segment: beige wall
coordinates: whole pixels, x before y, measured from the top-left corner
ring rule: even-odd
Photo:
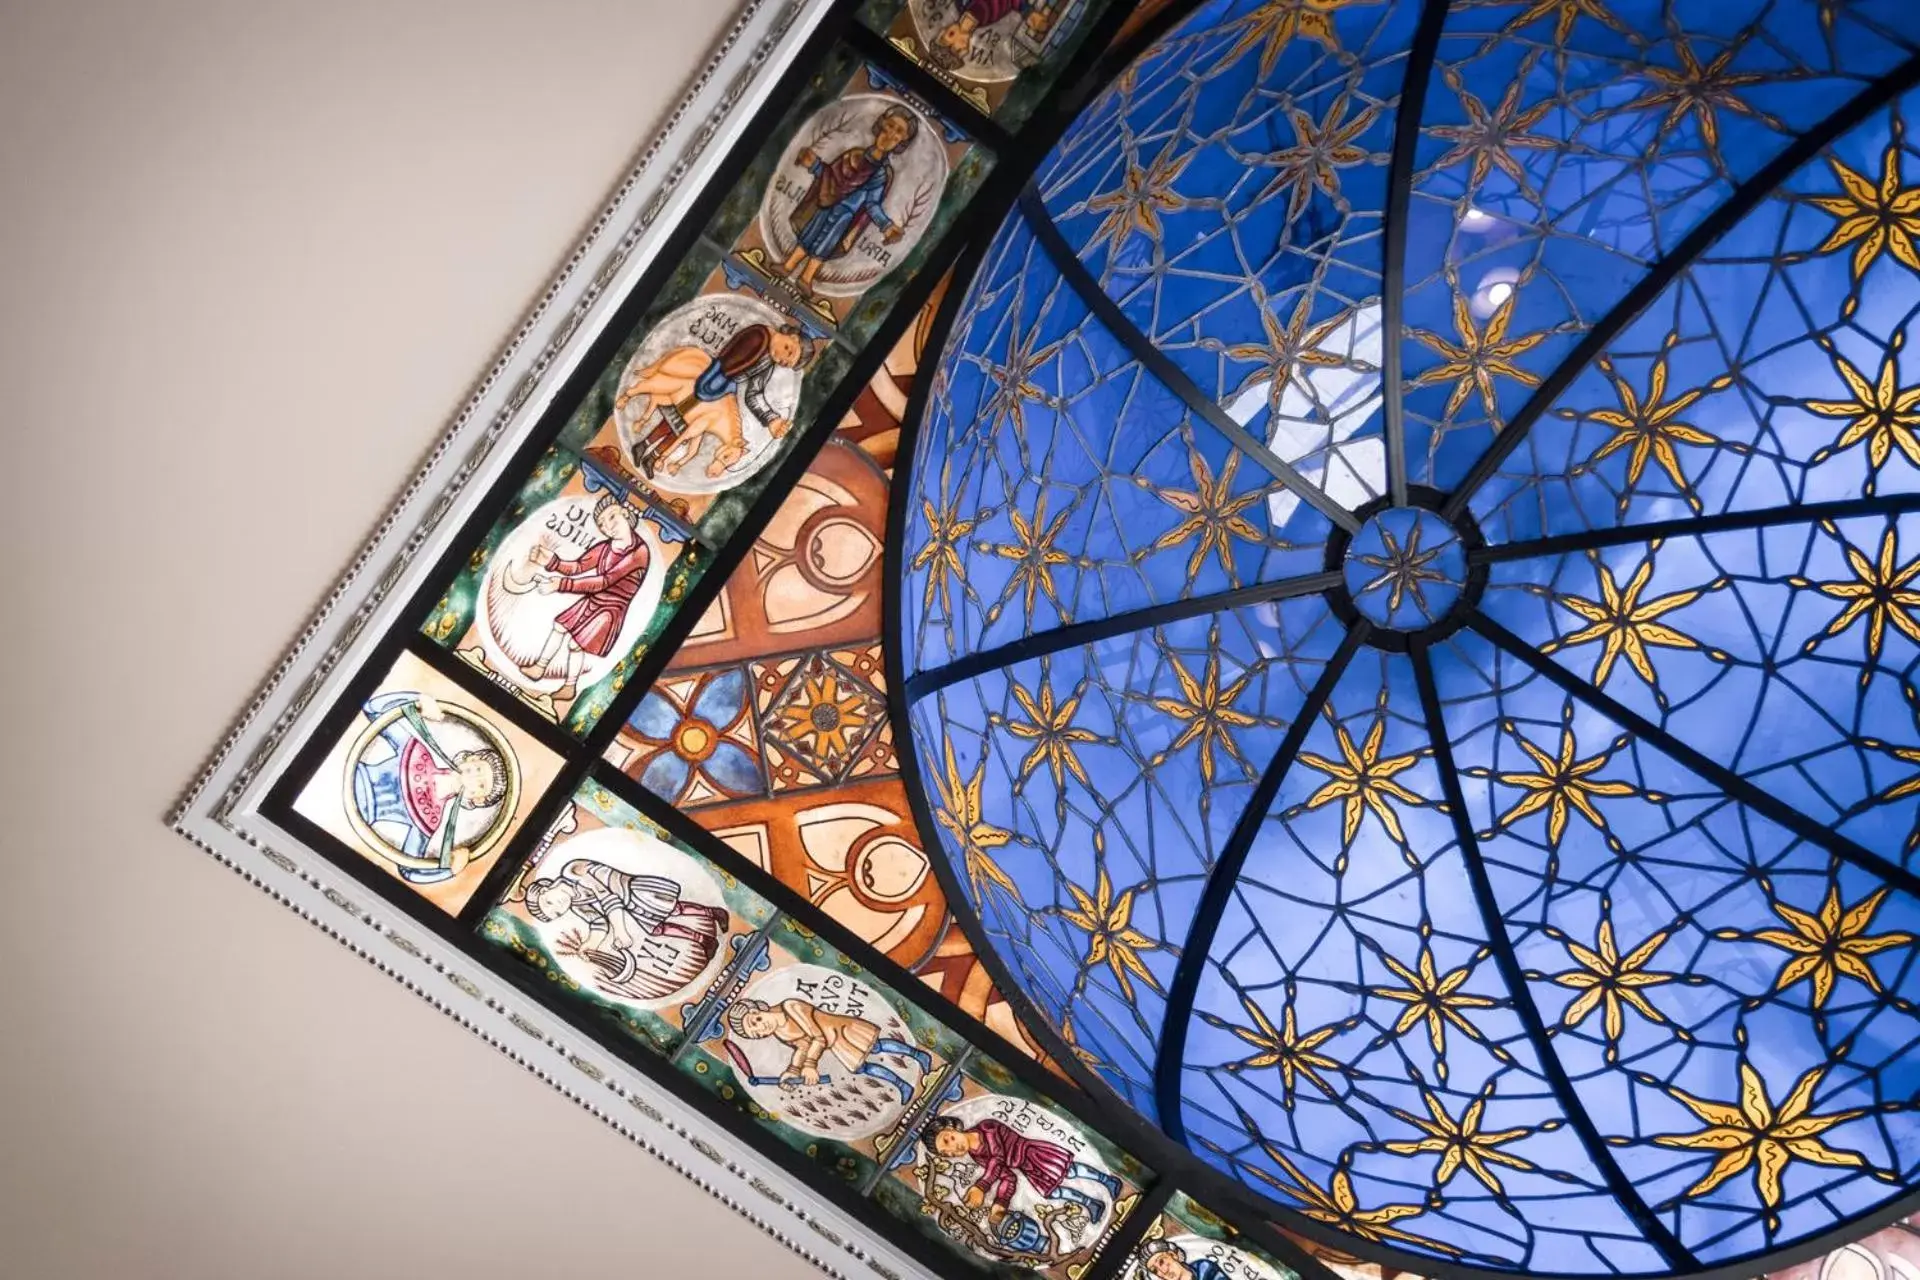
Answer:
[[[9,1277],[389,1277],[677,1274],[780,1280],[811,1268],[161,826],[164,811],[325,590],[717,35],[730,7],[701,0],[306,2],[283,0],[0,0],[0,577],[6,808],[0,823],[6,890],[0,955],[0,1274]],[[536,1218],[543,1178],[564,1179],[567,1212]]]

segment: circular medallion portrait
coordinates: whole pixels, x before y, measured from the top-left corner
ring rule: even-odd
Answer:
[[[563,971],[584,986],[622,1004],[649,1011],[696,999],[724,965],[730,917],[720,885],[698,861],[656,838],[636,831],[607,827],[559,842],[546,851],[525,882],[520,906]]]
[[[781,158],[762,205],[761,232],[782,272],[804,293],[826,297],[856,297],[892,269],[918,242],[933,218],[949,172],[940,128],[899,98],[876,94],[855,94],[823,107],[798,131]]]
[[[914,1041],[911,1031],[893,1007],[865,982],[837,970],[805,964],[785,967],[763,976],[729,1005],[723,1016],[723,1051],[749,1095],[762,1108],[793,1127],[818,1136],[853,1141],[875,1135],[899,1120],[934,1065],[931,1055]]]
[[[944,1232],[982,1256],[1040,1270],[1073,1257],[1099,1239],[1124,1189],[1078,1127],[1059,1114],[1025,1100],[997,1093],[969,1097],[942,1109],[922,1130],[913,1172],[931,1214]]]
[[[672,311],[651,329],[623,370],[613,416],[625,463],[660,491],[691,496],[723,493],[759,471],[794,425],[805,370],[813,355],[813,343],[782,313],[758,299],[735,293],[708,294]]]
[[[1077,16],[1078,4],[1046,0],[909,0],[909,8],[928,57],[934,65],[959,79],[980,83],[998,83],[1012,80],[1043,57],[1051,41]]]
[[[518,802],[520,766],[504,734],[483,716],[466,707],[411,691],[393,691],[373,696],[362,710],[368,722],[348,747],[344,807],[350,826],[368,848],[412,883],[427,884],[451,878],[474,859],[485,856],[504,837]]]
[[[1283,1280],[1281,1273],[1265,1262],[1229,1244],[1194,1234],[1172,1234],[1146,1240],[1136,1249],[1124,1275],[1126,1280]]]
[[[489,667],[515,678],[529,693],[569,699],[606,676],[630,650],[659,603],[668,555],[654,524],[635,507],[608,494],[561,497],[534,510],[503,538],[492,559],[481,597],[481,642]]]

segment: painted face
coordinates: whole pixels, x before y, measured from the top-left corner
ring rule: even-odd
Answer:
[[[883,153],[891,153],[907,142],[909,127],[904,117],[894,114],[881,117],[875,128],[875,147]]]
[[[953,1157],[965,1154],[967,1149],[965,1138],[959,1130],[943,1129],[936,1133],[933,1140],[934,1149],[944,1156]]]
[[[1151,1257],[1146,1264],[1146,1270],[1157,1280],[1192,1280],[1193,1273],[1190,1267],[1177,1254],[1170,1252],[1161,1252]]]
[[[574,895],[572,889],[563,882],[556,882],[548,886],[537,895],[537,901],[542,919],[551,921],[564,917],[572,908]]]
[[[777,1027],[779,1020],[773,1011],[769,1010],[750,1010],[743,1015],[741,1022],[743,1032],[750,1037],[757,1038],[771,1035]]]
[[[492,795],[495,781],[495,772],[488,756],[470,756],[460,761],[457,767],[459,778],[459,793],[464,804],[470,807],[483,807]]]
[[[605,536],[624,540],[630,538],[634,531],[632,517],[627,507],[619,503],[612,503],[600,510],[594,518],[595,525]]]
[[[776,364],[787,367],[796,367],[800,364],[804,354],[802,340],[798,334],[781,331],[776,331],[770,339],[769,348],[770,357]]]

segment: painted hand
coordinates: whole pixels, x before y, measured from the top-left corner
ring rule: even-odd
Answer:
[[[883,238],[886,243],[897,243],[904,235],[903,229],[896,225],[888,228],[883,234]]]

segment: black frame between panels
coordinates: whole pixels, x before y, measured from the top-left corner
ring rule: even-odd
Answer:
[[[897,740],[910,742],[908,709],[932,693],[988,671],[1122,634],[1247,604],[1322,593],[1350,628],[1305,699],[1211,867],[1170,985],[1153,1084],[1160,1132],[1184,1143],[1181,1070],[1195,996],[1226,906],[1285,775],[1354,655],[1367,645],[1410,654],[1436,762],[1490,947],[1570,1125],[1612,1194],[1673,1272],[1713,1280],[1750,1276],[1759,1265],[1786,1266],[1811,1258],[1920,1209],[1920,1190],[1795,1245],[1708,1266],[1673,1236],[1613,1157],[1550,1047],[1507,936],[1466,810],[1434,681],[1428,645],[1453,629],[1467,628],[1799,838],[1910,893],[1920,894],[1920,876],[1799,814],[1546,658],[1481,612],[1467,589],[1456,609],[1423,639],[1383,632],[1358,615],[1335,563],[1318,573],[1157,605],[1025,636],[905,677],[897,598],[888,610],[889,703]],[[1601,318],[1502,429],[1462,482],[1450,492],[1420,491],[1409,483],[1400,385],[1407,222],[1420,121],[1450,0],[1421,0],[1422,8],[1399,103],[1383,221],[1383,410],[1389,494],[1358,513],[1340,507],[1231,419],[1130,320],[1066,241],[1033,186],[1022,192],[1015,210],[1064,282],[1117,342],[1198,418],[1212,425],[1289,490],[1331,519],[1342,544],[1374,506],[1423,506],[1476,536],[1467,505],[1571,382],[1671,283],[1799,168],[1920,81],[1920,56],[1879,77],[1753,175],[1667,253]],[[1610,528],[1494,546],[1468,538],[1469,581],[1484,583],[1490,565],[1516,559],[1596,549],[1684,533],[1705,533],[1920,511],[1920,494],[1907,493]],[[1249,1204],[1243,1186],[1204,1162],[1193,1169],[1183,1148],[1163,1160],[1218,1203],[1253,1209],[1335,1249],[1446,1280],[1478,1280],[1494,1272],[1354,1239],[1269,1202]],[[898,597],[915,439],[926,406],[920,402],[906,421],[889,518],[887,591]],[[1005,993],[1033,1009],[1006,972],[955,872],[936,858],[950,904]],[[914,751],[899,752],[921,830],[934,833]],[[1131,1115],[1129,1106],[1093,1072],[1070,1057],[1062,1060],[1093,1096]],[[968,282],[956,276],[928,351],[941,349]]]
[[[425,637],[419,629],[466,553],[512,502],[522,480],[758,151],[758,130],[738,142],[514,455],[399,617],[269,791],[261,811],[387,904],[799,1179],[933,1271],[958,1267],[952,1256],[850,1190],[818,1178],[819,1167],[584,1010],[549,1001],[532,974],[477,938],[479,922],[581,783],[590,778],[743,882],[996,1058],[1025,1083],[1142,1160],[1150,1171],[1142,1200],[1090,1266],[1083,1280],[1111,1280],[1175,1189],[1194,1194],[1255,1244],[1311,1280],[1336,1280],[1330,1269],[1273,1229],[1271,1221],[1346,1253],[1446,1280],[1481,1280],[1495,1273],[1353,1239],[1267,1200],[1181,1146],[1178,1066],[1206,953],[1269,804],[1341,673],[1361,646],[1383,640],[1356,620],[1257,783],[1254,798],[1215,862],[1171,988],[1156,1086],[1164,1131],[1145,1120],[1074,1054],[991,946],[954,870],[938,853],[930,859],[955,919],[1028,1032],[1079,1087],[1065,1084],[683,814],[604,762],[602,752],[673,656],[944,275],[951,279],[901,426],[884,550],[883,605],[888,712],[915,824],[930,852],[941,848],[908,728],[907,708],[932,691],[989,668],[1128,630],[1262,600],[1345,591],[1336,570],[1158,607],[1020,640],[937,670],[904,677],[900,616],[908,486],[936,363],[991,237],[1007,214],[1024,217],[1068,283],[1118,338],[1187,405],[1348,534],[1360,522],[1237,426],[1126,319],[1055,229],[1027,180],[1065,127],[1105,84],[1200,2],[1174,0],[1114,46],[1132,7],[1119,0],[1093,20],[1085,44],[1016,139],[855,18],[859,0],[841,0],[814,31],[761,109],[761,119],[779,119],[803,90],[813,66],[836,42],[850,47],[966,130],[995,160],[966,220],[936,246],[785,458],[724,547],[696,546],[712,560],[591,733],[576,739]],[[447,915],[293,810],[295,796],[401,652],[423,662],[560,757],[564,767],[457,917]],[[1426,87],[1448,4],[1426,0],[1402,96],[1384,225],[1385,375],[1397,373],[1407,190]],[[1631,292],[1496,438],[1488,455],[1440,510],[1455,517],[1571,377],[1659,291],[1648,285]],[[1919,58],[1881,79],[1735,192],[1742,214],[1840,133],[1920,79]],[[1905,495],[1686,524],[1687,529],[1759,527],[1785,519],[1834,518],[1920,509],[1920,495]],[[1653,536],[1645,527],[1472,550],[1477,567],[1523,555],[1575,551]],[[1795,834],[1920,893],[1920,879],[1801,819]],[[1920,1206],[1920,1194],[1768,1258],[1795,1262]],[[1723,234],[1739,215],[1719,210],[1654,268],[1663,285]],[[1397,395],[1385,396],[1390,498],[1405,501],[1404,433]],[[1459,621],[1526,661],[1531,650],[1474,611]],[[1626,714],[1603,694],[1557,669],[1546,674],[1613,715]],[[1674,1267],[1728,1280],[1752,1270],[1738,1263],[1707,1270],[1679,1249]],[[1683,759],[1656,728],[1621,721]],[[1446,739],[1435,704],[1426,711],[1437,748]],[[1735,779],[1728,792],[1745,801],[1756,789]]]
[[[604,761],[603,752],[728,579],[944,276],[950,278],[950,300],[965,292],[989,240],[956,226],[933,250],[866,343],[723,547],[692,543],[712,560],[591,732],[577,739],[423,635],[421,626],[472,544],[496,523],[589,387],[758,152],[762,134],[749,128],[555,394],[540,421],[503,467],[500,480],[472,510],[414,596],[267,792],[260,811],[409,921],[526,995],[587,1040],[652,1081],[936,1273],[965,1265],[852,1189],[819,1177],[819,1167],[692,1082],[686,1075],[580,1008],[556,1001],[534,975],[477,938],[481,920],[584,781],[592,780],[743,883],[993,1057],[1027,1086],[1121,1147],[1147,1167],[1142,1199],[1090,1263],[1083,1280],[1111,1280],[1176,1190],[1204,1188],[1209,1205],[1236,1210],[1235,1229],[1310,1280],[1339,1280],[1329,1269],[1267,1226],[1261,1202],[1169,1143],[1132,1109],[1104,1094],[990,951],[980,956],[1024,1027],[1072,1078],[1060,1079],[685,815]],[[295,798],[375,687],[403,652],[419,660],[559,757],[562,768],[456,917],[440,910],[292,808]],[[971,227],[995,227],[1014,204],[1027,177],[1088,100],[1200,0],[1175,0],[1116,45],[1113,40],[1135,7],[1119,0],[1090,21],[1088,35],[1048,97],[1016,139],[856,18],[860,0],[842,0],[809,37],[760,110],[760,119],[779,120],[803,90],[816,63],[838,43],[852,49],[966,131],[995,161],[970,210]],[[910,751],[902,751],[902,773],[926,847],[939,848]],[[899,467],[909,458],[932,376],[924,365],[902,424]],[[932,857],[960,926],[972,940],[978,933],[940,858]],[[927,345],[928,359],[944,347],[954,308],[949,304],[937,317]],[[898,595],[899,539],[888,537],[884,592]],[[890,503],[890,526],[903,509]]]

